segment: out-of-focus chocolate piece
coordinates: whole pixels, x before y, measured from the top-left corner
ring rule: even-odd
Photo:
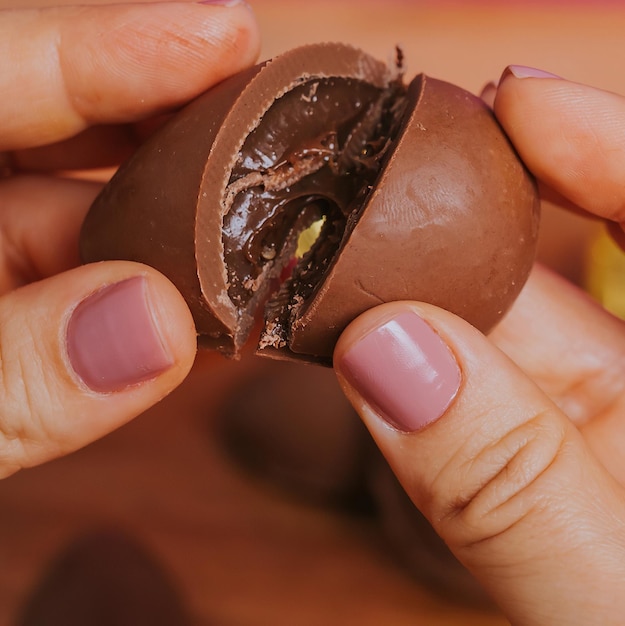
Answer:
[[[217,411],[218,421],[217,437],[231,458],[259,481],[274,485],[295,499],[355,512],[372,510],[367,484],[370,438],[363,424],[341,391],[333,371],[325,368],[311,368],[303,364],[257,359],[256,364],[229,389],[225,391]]]
[[[55,558],[24,605],[21,616],[16,621],[17,626],[102,626],[150,624],[150,626],[188,626],[192,621],[170,572],[166,571],[156,557],[132,537],[116,529],[96,530],[76,538]]]
[[[334,344],[345,326],[361,312],[381,302],[405,299],[425,300],[455,312],[486,333],[498,320],[519,292],[533,263],[538,223],[538,202],[535,186],[487,106],[480,99],[455,86],[420,75],[405,87],[397,67],[388,67],[359,50],[340,44],[320,44],[298,48],[222,82],[181,111],[121,168],[94,203],[83,226],[81,245],[83,260],[127,259],[145,262],[166,274],[182,292],[192,310],[201,344],[235,355],[246,340],[259,310],[268,302],[258,351],[269,356],[330,364]],[[276,288],[293,259],[300,231],[323,218],[320,237],[277,292]]]

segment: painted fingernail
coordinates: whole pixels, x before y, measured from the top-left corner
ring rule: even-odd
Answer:
[[[83,382],[91,389],[98,392],[113,392],[153,378],[173,365],[172,357],[161,337],[151,309],[146,278],[135,277],[107,287],[89,296],[76,307],[68,323],[66,338],[68,355],[71,366]]]
[[[494,81],[490,81],[481,89],[480,97],[489,107],[493,107],[497,91],[497,85]]]
[[[501,80],[503,80],[507,75],[512,75],[516,78],[553,78],[560,79],[561,77],[555,74],[539,69],[521,65],[509,65],[503,72]]]
[[[418,431],[443,415],[457,394],[461,383],[460,369],[451,351],[432,327],[414,312],[404,312],[383,323],[369,332],[344,353],[337,365],[347,380],[377,414],[398,429],[407,432]]]

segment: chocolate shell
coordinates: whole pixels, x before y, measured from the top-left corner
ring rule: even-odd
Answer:
[[[259,312],[264,309],[265,319],[258,352],[269,356],[330,364],[334,345],[345,326],[365,309],[390,300],[422,300],[447,308],[486,333],[504,314],[524,284],[534,259],[539,217],[536,187],[488,108],[480,99],[455,86],[421,75],[404,86],[400,67],[385,65],[359,50],[342,44],[319,44],[298,48],[228,79],[193,101],[152,137],[117,172],[90,208],[81,233],[82,260],[130,259],[151,265],[168,276],[186,298],[195,320],[201,345],[235,356],[249,336]],[[322,225],[319,238],[293,269],[299,234],[312,224]]]

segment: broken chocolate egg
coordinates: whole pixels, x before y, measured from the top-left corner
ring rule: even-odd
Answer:
[[[120,168],[95,201],[86,218],[80,239],[83,261],[122,259],[144,262],[168,276],[184,296],[194,316],[200,344],[235,356],[250,334],[260,310],[265,318],[258,353],[269,356],[330,364],[334,345],[347,324],[366,309],[391,300],[422,300],[450,310],[486,333],[503,315],[524,285],[534,259],[540,207],[535,185],[489,109],[480,99],[451,84],[419,74],[406,86],[398,66],[381,63],[364,52],[344,44],[321,44],[299,47],[223,81],[182,109]],[[295,262],[301,233],[315,227],[320,231],[312,246]]]

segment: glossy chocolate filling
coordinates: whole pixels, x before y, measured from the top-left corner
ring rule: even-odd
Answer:
[[[281,306],[292,296],[288,292],[294,289],[299,297],[308,298],[339,246],[349,220],[353,220],[375,182],[389,148],[397,134],[405,104],[405,88],[399,79],[392,81],[384,90],[363,81],[337,77],[307,80],[276,100],[244,142],[232,171],[225,197],[225,212],[222,233],[231,300],[241,312],[251,316],[267,298],[269,289],[277,287],[275,280],[294,256],[299,234],[314,222],[325,216],[324,226],[316,243],[298,266],[287,287],[283,287],[273,306]]]

